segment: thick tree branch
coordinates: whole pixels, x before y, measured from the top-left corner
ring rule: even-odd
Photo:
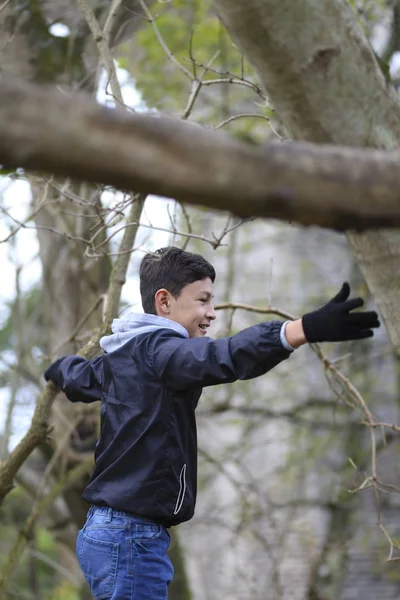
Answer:
[[[0,81],[0,162],[8,167],[47,171],[76,178],[102,182],[121,188],[173,197],[181,201],[229,211],[240,216],[257,216],[296,221],[304,225],[317,225],[340,230],[374,228],[381,226],[400,227],[400,154],[396,152],[320,146],[304,143],[273,143],[260,148],[238,142],[225,134],[208,131],[194,125],[147,115],[129,115],[122,111],[99,106],[84,96],[67,97],[54,90],[27,85],[2,77]]]

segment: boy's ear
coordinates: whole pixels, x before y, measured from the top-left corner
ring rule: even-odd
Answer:
[[[170,303],[170,294],[166,289],[162,288],[156,292],[155,297],[155,304],[156,312],[158,316],[162,316],[164,317],[169,314],[170,310],[169,311]]]

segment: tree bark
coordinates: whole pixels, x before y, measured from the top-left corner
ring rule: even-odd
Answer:
[[[267,91],[289,133],[293,138],[317,142],[392,149],[398,146],[400,138],[400,106],[397,94],[380,69],[375,56],[347,0],[307,0],[297,3],[285,0],[214,0],[217,10],[236,43],[256,70],[262,85]],[[374,295],[396,351],[400,356],[400,237],[398,233],[381,230],[362,234],[348,233],[348,238],[370,289]]]
[[[172,197],[184,202],[194,203],[232,212],[241,217],[264,216],[342,230],[400,225],[400,153],[295,143],[271,143],[261,148],[241,143],[222,133],[209,131],[177,120],[141,115],[129,115],[124,111],[107,109],[84,97],[71,99],[54,91],[31,86],[24,86],[5,79],[0,90],[0,136],[4,144],[0,151],[0,161],[9,166],[46,170],[54,173]],[[66,319],[63,334],[72,330],[71,319]],[[52,253],[50,272],[54,273],[54,253]],[[73,276],[74,282],[88,279]],[[72,269],[76,261],[71,259],[68,263]],[[53,313],[60,319],[60,308]]]

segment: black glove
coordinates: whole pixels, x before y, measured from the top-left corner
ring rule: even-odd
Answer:
[[[350,285],[345,281],[339,293],[326,304],[317,310],[306,314],[302,317],[303,331],[308,342],[343,341],[368,338],[373,336],[372,328],[376,328],[380,326],[377,313],[373,311],[357,312],[349,312],[364,305],[363,299],[359,297],[348,300],[350,293]]]

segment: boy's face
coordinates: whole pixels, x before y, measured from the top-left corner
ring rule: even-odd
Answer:
[[[212,303],[213,295],[213,284],[211,279],[207,278],[203,280],[199,280],[185,286],[182,290],[178,298],[174,298],[171,294],[168,294],[168,307],[169,313],[165,316],[181,324],[188,332],[190,338],[205,336],[212,321],[217,317]]]

